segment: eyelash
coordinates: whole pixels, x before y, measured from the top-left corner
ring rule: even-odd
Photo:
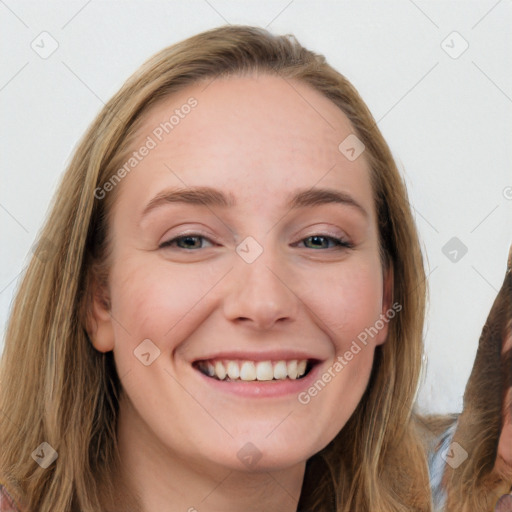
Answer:
[[[335,237],[325,234],[316,234],[303,238],[299,243],[303,242],[306,240],[314,238],[320,238],[325,239],[329,241],[334,242],[335,246],[330,248],[332,249],[340,250],[347,249],[351,249],[355,246],[352,243],[344,239]]]
[[[293,245],[295,245],[309,239],[316,238],[322,238],[334,243],[336,247],[331,247],[328,249],[335,249],[340,250],[347,249],[351,249],[355,246],[352,243],[346,240],[328,235],[317,234],[306,237]],[[215,243],[213,241],[203,235],[191,233],[193,234],[190,234],[179,236],[162,243],[158,247],[162,249],[171,247],[176,242],[188,238],[197,238],[207,240],[211,243]],[[189,250],[198,250],[196,249],[189,249],[181,247],[177,247],[178,249]],[[204,247],[200,247],[200,249]]]

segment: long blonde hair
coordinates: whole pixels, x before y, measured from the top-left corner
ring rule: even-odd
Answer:
[[[102,282],[108,279],[109,215],[116,195],[114,190],[101,200],[95,198],[95,189],[102,188],[122,163],[145,112],[159,100],[198,81],[223,76],[235,76],[256,71],[305,82],[335,103],[348,117],[358,138],[366,145],[365,155],[371,167],[371,180],[376,208],[383,270],[393,270],[393,301],[402,305],[402,309],[390,323],[387,342],[377,348],[369,385],[354,414],[333,441],[308,461],[300,506],[313,511],[430,511],[426,457],[417,430],[413,404],[420,376],[426,285],[421,250],[404,183],[372,115],[350,82],[326,63],[325,58],[302,47],[293,36],[275,36],[262,29],[242,26],[228,26],[209,30],[165,49],[147,61],[103,108],[80,143],[58,189],[51,212],[38,238],[39,244],[23,278],[11,311],[0,370],[0,408],[2,415],[0,433],[0,475],[30,512],[96,512],[112,508],[121,485],[113,481],[120,464],[116,435],[119,396],[122,391],[111,352],[99,353],[87,339],[86,324],[93,275]],[[30,455],[44,441],[57,451],[59,457],[45,470]],[[124,488],[125,497],[133,491]]]

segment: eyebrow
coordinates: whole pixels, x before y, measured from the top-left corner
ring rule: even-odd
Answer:
[[[166,190],[156,195],[147,205],[142,214],[143,218],[151,211],[165,204],[179,202],[187,204],[224,207],[235,206],[235,198],[231,195],[227,195],[211,187],[190,187],[181,189]]]
[[[209,187],[188,187],[183,189],[176,189],[166,190],[156,195],[147,205],[142,213],[142,217],[144,217],[153,210],[168,203],[182,203],[194,205],[215,206],[224,208],[231,207],[236,205],[236,200],[232,194],[226,194],[216,189]],[[284,207],[291,209],[295,209],[316,206],[326,204],[341,204],[352,207],[366,218],[370,217],[368,213],[360,203],[347,193],[328,188],[311,188],[295,191]]]
[[[294,209],[334,203],[346,205],[352,207],[361,213],[364,217],[368,218],[370,216],[363,206],[350,195],[348,193],[328,188],[310,188],[312,189],[300,190],[295,193],[288,203],[289,208]]]

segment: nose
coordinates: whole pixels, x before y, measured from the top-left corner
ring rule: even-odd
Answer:
[[[228,287],[223,306],[224,315],[229,321],[244,325],[256,330],[267,330],[279,323],[291,322],[296,320],[300,305],[300,299],[295,295],[289,275],[276,263],[276,259],[269,257],[267,252],[265,257],[261,256],[254,262],[248,263],[240,259],[235,263],[235,267],[230,274]]]

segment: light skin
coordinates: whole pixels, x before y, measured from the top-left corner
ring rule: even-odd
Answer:
[[[96,297],[90,329],[94,347],[101,352],[113,351],[124,393],[120,403],[119,444],[128,479],[140,491],[145,511],[239,511],[242,503],[245,511],[295,512],[307,459],[327,445],[343,427],[361,399],[368,382],[376,346],[386,341],[387,323],[307,405],[299,403],[296,391],[272,397],[243,396],[216,385],[192,366],[193,362],[219,352],[235,352],[240,355],[282,352],[314,356],[319,378],[350,348],[352,341],[388,311],[391,274],[383,275],[378,248],[378,233],[368,165],[363,155],[351,162],[337,148],[353,130],[347,118],[332,102],[304,84],[265,75],[214,80],[207,88],[202,82],[170,96],[147,112],[133,145],[136,150],[162,121],[193,96],[199,103],[117,186],[110,228],[113,234],[111,267],[107,290],[102,290],[112,304],[110,310]],[[230,206],[163,202],[143,215],[148,204],[163,191],[208,186],[234,199]],[[366,213],[351,204],[334,202],[290,208],[288,201],[297,191],[323,188],[348,194]],[[160,355],[146,367],[133,352],[147,338],[160,350]],[[264,251],[250,264],[235,250],[248,236]],[[262,456],[255,465],[245,464],[237,454],[244,445]],[[192,237],[161,248],[161,243],[186,235]],[[350,248],[337,245],[335,239],[352,244]]]

